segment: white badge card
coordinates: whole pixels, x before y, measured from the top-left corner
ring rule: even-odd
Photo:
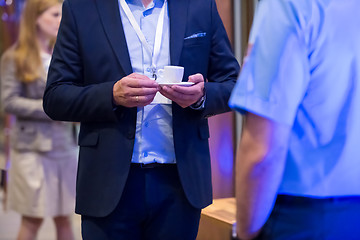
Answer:
[[[152,104],[172,104],[172,101],[164,96],[159,92],[157,92],[155,96],[155,97],[151,103]],[[153,79],[152,77],[151,79],[155,81],[154,77]]]

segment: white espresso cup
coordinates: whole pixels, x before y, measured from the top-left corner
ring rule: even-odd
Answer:
[[[178,66],[165,66],[164,69],[159,69],[158,72],[158,82],[161,83],[178,83],[182,82],[183,77],[184,73],[184,67]]]

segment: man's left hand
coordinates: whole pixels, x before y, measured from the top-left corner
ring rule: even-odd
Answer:
[[[162,86],[159,92],[166,97],[171,100],[175,102],[183,108],[185,108],[195,103],[199,100],[200,100],[203,95],[204,97],[204,79],[202,75],[203,74],[197,74],[189,76],[188,82],[193,82],[196,84],[189,86],[180,86],[176,85],[170,86]]]

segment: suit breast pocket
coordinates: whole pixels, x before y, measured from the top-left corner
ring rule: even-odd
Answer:
[[[202,73],[203,75],[207,73],[209,59],[210,51],[210,43],[204,38],[200,39],[194,38],[196,39],[189,39],[184,42],[183,49],[181,55],[180,65],[185,67],[184,77],[198,73]]]
[[[198,37],[196,38],[184,39],[184,47],[199,46],[206,44],[206,38],[204,37]]]

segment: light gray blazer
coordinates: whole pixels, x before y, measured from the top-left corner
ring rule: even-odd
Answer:
[[[42,101],[43,93],[46,85],[45,76],[34,81],[26,84],[18,80],[15,73],[14,52],[13,46],[4,53],[1,59],[0,77],[1,83],[1,99],[2,107],[6,113],[11,114],[16,116],[16,122],[11,131],[10,140],[11,147],[17,150],[27,150],[45,152],[52,150],[52,143],[51,124],[54,122],[43,112]]]

